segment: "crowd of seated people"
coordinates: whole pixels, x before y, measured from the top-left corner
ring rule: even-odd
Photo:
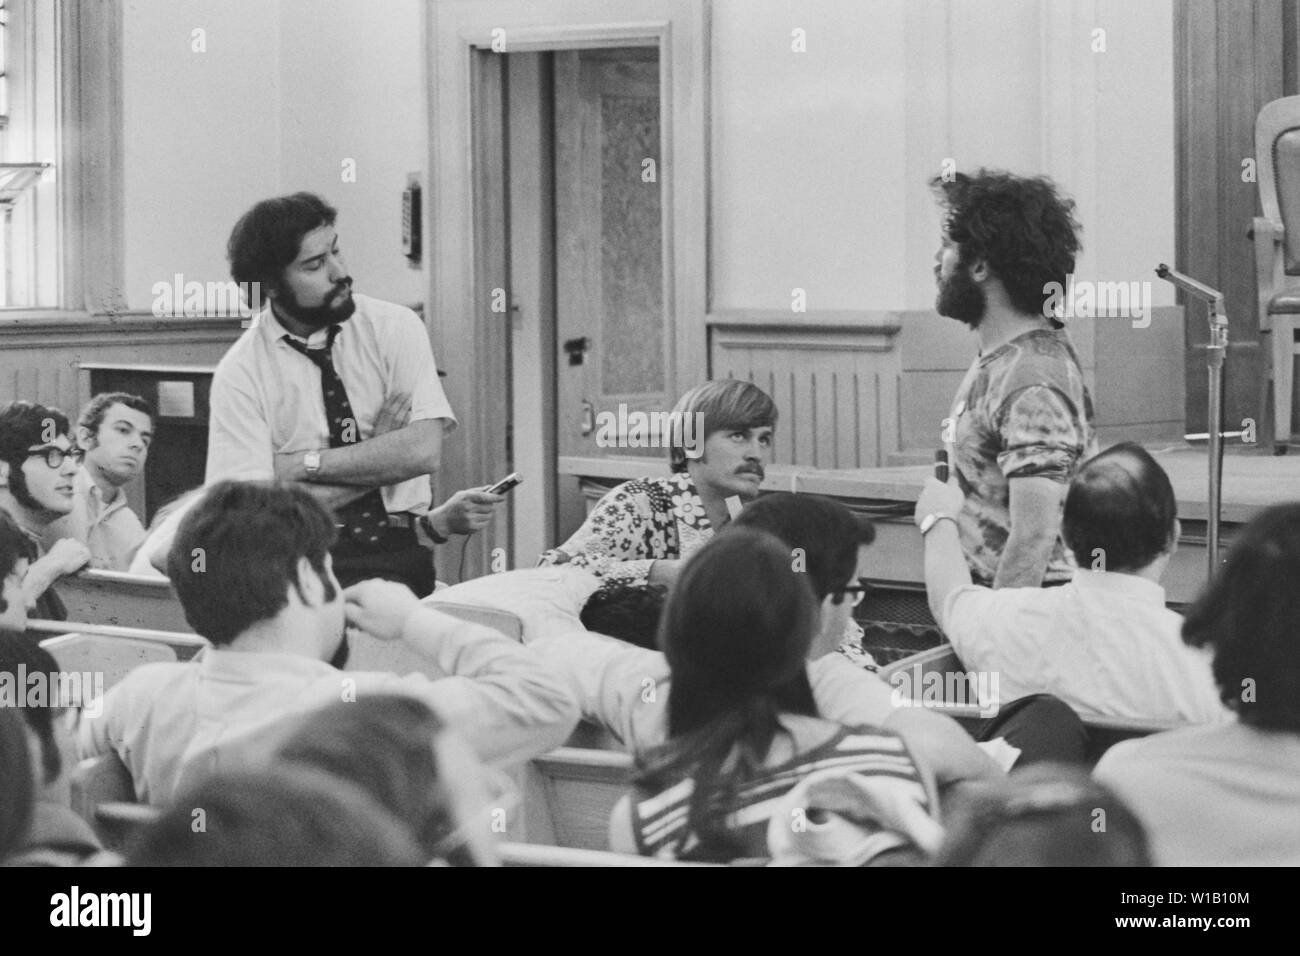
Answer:
[[[1300,574],[1300,505],[1262,513],[1238,537],[1223,569],[1183,619],[1167,608],[1160,582],[1181,533],[1169,479],[1151,455],[1135,444],[1110,449],[1082,464],[1064,496],[1063,531],[1079,565],[1074,580],[1058,588],[996,590],[973,584],[952,521],[924,535],[926,586],[935,616],[964,667],[998,674],[992,717],[964,723],[901,698],[897,687],[837,652],[866,589],[861,579],[869,548],[876,547],[873,524],[828,497],[776,492],[758,496],[775,406],[754,417],[731,410],[722,430],[736,461],[721,466],[709,425],[675,480],[701,511],[655,497],[649,485],[606,498],[602,526],[592,521],[538,567],[476,577],[419,600],[400,583],[372,580],[341,589],[328,554],[336,530],[327,509],[291,482],[221,482],[187,497],[163,537],[136,550],[163,566],[188,621],[209,646],[195,660],[135,667],[92,706],[61,696],[58,660],[24,632],[29,608],[57,577],[49,558],[79,543],[80,566],[97,563],[83,543],[56,538],[77,493],[95,509],[120,501],[95,480],[74,482],[78,455],[65,420],[50,408],[17,403],[0,414],[0,857],[14,865],[97,865],[118,860],[69,805],[69,775],[79,757],[120,759],[134,787],[134,797],[159,815],[120,851],[134,865],[494,865],[499,841],[518,827],[521,796],[507,772],[565,743],[580,720],[633,760],[630,790],[608,820],[612,852],[707,862],[850,865],[1141,865],[1300,863],[1300,617],[1291,583]],[[346,636],[400,644],[430,662],[427,674],[348,670]],[[1086,721],[1098,717],[1156,720],[1185,726],[1113,746],[1089,776]],[[120,434],[142,461],[148,413],[115,400],[82,427],[111,455],[115,408],[142,416]],[[438,610],[454,603],[516,614],[522,642]],[[961,505],[955,482],[929,481],[917,516],[952,513]],[[42,674],[47,693],[37,704],[14,695],[29,693],[20,678]],[[763,394],[726,383],[691,398]],[[716,495],[752,484],[742,508]],[[640,521],[631,544],[610,523]],[[1101,807],[1109,820],[1103,836],[1090,825]],[[194,808],[204,810],[204,828],[194,829]]]

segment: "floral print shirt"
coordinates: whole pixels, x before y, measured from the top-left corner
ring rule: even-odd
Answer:
[[[602,590],[617,586],[646,586],[653,561],[685,558],[706,544],[716,533],[688,474],[676,473],[667,478],[641,478],[625,482],[610,490],[597,504],[582,526],[561,546],[543,553],[539,565],[571,563],[585,568],[602,580]],[[863,630],[850,618],[839,652],[863,668],[876,671],[876,662],[862,646]]]
[[[714,531],[689,475],[677,473],[665,478],[640,478],[625,482],[612,489],[599,501],[582,526],[562,546],[543,553],[540,564],[572,563],[586,568],[602,580],[603,589],[616,585],[645,586],[653,561],[685,558],[713,537]]]

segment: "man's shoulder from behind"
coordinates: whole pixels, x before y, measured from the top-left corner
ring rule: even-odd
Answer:
[[[121,698],[168,688],[197,678],[201,665],[197,659],[188,661],[168,661],[147,663],[131,669],[119,682],[109,689],[109,693]]]
[[[1134,777],[1146,777],[1156,781],[1164,781],[1170,765],[1190,766],[1189,761],[1204,761],[1218,754],[1227,755],[1236,752],[1242,743],[1243,727],[1234,721],[1229,723],[1195,725],[1122,741],[1109,748],[1102,756],[1093,772],[1101,779],[1111,776]]]

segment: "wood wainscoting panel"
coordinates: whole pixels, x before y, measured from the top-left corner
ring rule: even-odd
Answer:
[[[844,322],[775,324],[767,320],[748,324],[730,321],[710,325],[710,365],[712,377],[752,380],[771,395],[779,408],[775,462],[827,469],[846,469],[882,466],[899,448],[899,387],[901,367],[894,339],[898,324],[889,316],[852,324]]]

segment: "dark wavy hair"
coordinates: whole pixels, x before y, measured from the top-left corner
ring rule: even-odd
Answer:
[[[51,437],[70,436],[70,421],[60,409],[26,401],[14,401],[0,410],[0,459],[10,466],[9,484],[11,492],[18,501],[28,507],[37,506],[27,487],[23,466],[29,457],[29,448],[48,444]]]
[[[842,589],[853,581],[857,567],[858,548],[875,540],[875,525],[866,517],[857,515],[838,502],[820,495],[774,492],[763,496],[745,506],[737,517],[722,533],[729,533],[730,528],[754,528],[775,535],[791,549],[802,549],[808,577],[818,600],[838,593],[837,604],[843,600]]]
[[[774,536],[754,529],[737,528],[716,536],[690,559],[669,595],[658,638],[670,666],[672,685],[667,708],[669,741],[639,757],[635,782],[639,788],[656,794],[689,775],[695,782],[679,854],[692,833],[701,841],[691,855],[727,859],[742,851],[725,824],[729,805],[739,785],[761,773],[783,713],[818,716],[806,668],[806,658],[817,627],[819,609],[806,575],[792,571],[789,547]]]
[[[358,785],[410,828],[426,859],[440,858],[455,866],[473,866],[477,862],[465,847],[446,843],[458,826],[448,789],[448,782],[438,763],[434,742],[446,726],[428,706],[411,696],[379,695],[333,704],[304,718],[301,728],[278,749],[279,759],[312,767]]]
[[[1106,571],[1133,571],[1143,568],[1170,547],[1177,513],[1176,498],[1167,473],[1141,445],[1129,442],[1113,446],[1084,463],[1070,484],[1064,505],[1062,534],[1081,568],[1088,568],[1097,549],[1103,553]]]
[[[1091,779],[1080,767],[1040,762],[1000,780],[971,785],[949,810],[948,833],[934,865],[969,867],[1007,866],[1128,867],[1152,865],[1147,838],[1139,820],[1114,792]],[[1099,819],[1105,822],[1099,830],[1096,825]]]
[[[357,785],[294,763],[267,773],[233,772],[213,774],[192,790],[180,794],[163,815],[138,834],[126,850],[127,867],[322,867],[420,866],[424,863],[408,829]],[[203,810],[204,829],[194,830],[195,809]]]
[[[12,575],[19,561],[25,559],[30,562],[36,559],[36,549],[34,543],[22,532],[17,523],[7,511],[0,509],[0,583]],[[0,614],[8,610],[8,604],[0,591]]]
[[[142,397],[124,392],[108,392],[95,395],[81,411],[78,422],[79,426],[87,429],[96,438],[105,415],[110,407],[115,404],[122,404],[126,407],[143,414],[152,419],[155,414],[151,405]]]
[[[656,649],[658,629],[669,590],[663,585],[636,585],[616,584],[595,592],[584,605],[579,617],[584,627],[590,631],[613,637],[634,645],[649,649]]]
[[[337,535],[331,515],[308,492],[297,486],[268,482],[223,481],[210,487],[183,518],[168,554],[167,573],[192,628],[215,645],[226,645],[255,623],[274,617],[287,605],[290,585],[302,596],[297,563],[305,556],[313,570],[325,580],[325,598],[333,601],[336,592],[326,575],[326,559]]]
[[[1212,647],[1214,676],[1223,702],[1236,712],[1240,721],[1260,729],[1300,733],[1300,585],[1300,502],[1270,507],[1250,521],[1237,537],[1222,568],[1186,611],[1182,639],[1192,647]]]
[[[249,303],[250,307],[262,307],[268,291],[279,286],[285,269],[296,260],[304,236],[315,229],[336,223],[337,211],[317,195],[305,191],[294,194],[263,200],[246,212],[235,225],[228,241],[227,252],[232,277],[243,289],[258,291],[258,301]]]
[[[1059,194],[1056,185],[1047,177],[1021,177],[1002,171],[982,169],[973,174],[958,173],[951,179],[936,177],[930,182],[946,211],[946,232],[960,247],[960,264],[963,268],[983,259],[1004,286],[1014,309],[1041,317],[1049,283],[1055,282],[1064,290],[1081,246],[1074,201]]]

